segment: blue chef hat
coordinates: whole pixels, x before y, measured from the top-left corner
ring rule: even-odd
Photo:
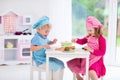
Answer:
[[[35,29],[44,25],[49,24],[49,18],[46,16],[41,17],[33,26],[33,29]]]

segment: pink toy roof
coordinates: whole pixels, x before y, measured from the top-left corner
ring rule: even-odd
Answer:
[[[7,16],[9,15],[12,16],[10,15],[15,16],[17,17],[18,15],[12,11],[10,11],[6,13],[2,16]]]

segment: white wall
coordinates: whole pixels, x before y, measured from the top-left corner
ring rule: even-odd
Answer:
[[[72,22],[71,17],[71,9],[72,5],[71,7],[72,3],[71,5],[71,0],[49,0],[49,10],[50,14],[51,22],[53,26],[51,34],[52,34],[52,36],[59,38],[59,41],[70,41],[71,40],[72,32],[72,25],[71,20]]]
[[[50,3],[47,3],[47,0],[1,0],[0,3],[1,7],[0,8],[0,15],[3,15],[7,12],[12,10],[14,12],[19,15],[23,15],[21,16],[25,15],[29,15],[32,16],[32,22],[33,20],[32,24],[33,23],[39,19],[39,17],[43,16],[44,15],[48,15],[48,4]],[[2,29],[0,28],[0,30],[4,30]]]
[[[0,0],[0,15],[2,15],[7,12],[11,10],[18,14],[19,15],[31,15],[32,17],[32,23],[36,22],[41,16],[46,15],[50,17],[51,23],[53,27],[52,26],[52,31],[51,31],[49,36],[51,40],[54,37],[59,38],[59,41],[70,40],[71,38],[71,33],[72,35],[71,28],[71,0]],[[0,32],[3,32],[3,27],[4,26],[0,25]]]

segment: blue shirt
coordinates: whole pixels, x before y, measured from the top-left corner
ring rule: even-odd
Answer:
[[[35,62],[37,66],[42,65],[40,64],[46,63],[46,53],[45,55],[46,48],[43,48],[37,51],[33,51],[32,58]],[[37,33],[36,33],[32,39],[31,41],[31,45],[40,46],[40,45],[49,44],[50,43],[50,39],[49,41],[48,39],[43,37],[41,34]],[[64,63],[61,61],[55,58],[50,58],[49,60],[49,64],[50,68],[54,71],[56,71],[60,68],[64,68]]]
[[[33,54],[33,59],[37,65],[37,66],[46,62],[46,54],[45,53],[46,49],[44,48],[41,49],[37,51],[34,51]],[[36,33],[34,37],[33,37],[31,41],[31,45],[35,45],[38,46],[46,44],[49,44],[50,41],[46,38],[42,37],[43,36],[38,33]]]

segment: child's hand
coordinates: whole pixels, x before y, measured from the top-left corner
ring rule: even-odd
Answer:
[[[88,46],[87,46],[83,47],[83,48],[88,51],[93,53],[93,49],[92,49]]]
[[[57,41],[57,39],[54,39],[54,40],[49,43],[51,44],[55,44]]]
[[[56,43],[57,41],[57,39],[55,39],[54,38],[53,43]]]
[[[77,39],[72,39],[71,41],[74,43],[76,43]]]
[[[46,44],[47,45],[43,45],[44,48],[49,49],[50,49],[50,46]]]

